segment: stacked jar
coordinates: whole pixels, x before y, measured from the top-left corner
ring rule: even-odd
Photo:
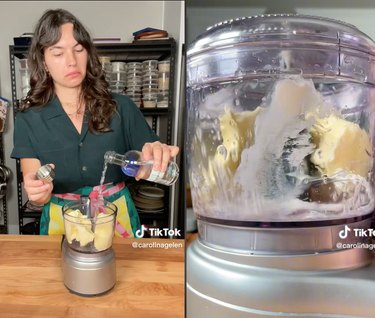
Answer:
[[[159,61],[158,64],[159,75],[158,78],[158,86],[157,103],[157,107],[160,108],[167,108],[168,106],[169,94],[169,86],[170,64],[170,60],[165,60],[163,61]]]
[[[21,94],[22,98],[25,98],[30,89],[30,71],[28,65],[28,60],[26,59],[20,59],[20,66],[21,86]]]
[[[142,89],[141,91],[142,83],[142,74],[143,72],[142,63],[138,62],[129,62],[128,64],[126,82],[126,93],[128,97],[132,99],[137,106],[140,107],[141,103],[141,95]]]
[[[111,63],[110,84],[110,90],[115,93],[124,94],[126,84],[126,80],[127,72],[126,74],[127,66],[125,62],[119,62],[121,61],[117,62],[113,62]]]
[[[157,103],[158,83],[158,70],[157,68],[158,64],[158,60],[146,60],[142,63],[143,67],[142,88],[142,92],[143,108],[155,108]]]
[[[106,81],[109,83],[110,83],[110,74],[112,70],[111,62],[111,58],[108,56],[100,56],[99,59],[102,66],[102,68],[105,74]]]

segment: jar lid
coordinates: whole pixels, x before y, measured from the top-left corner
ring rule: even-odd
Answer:
[[[99,61],[102,63],[110,63],[111,61],[111,57],[109,56],[99,56]]]
[[[170,60],[169,59],[167,60],[158,61],[158,65],[170,64]]]
[[[357,51],[361,51],[375,56],[375,45],[372,39],[352,25],[335,19],[314,16],[294,14],[269,14],[264,15],[245,17],[224,21],[207,28],[206,32],[203,33],[192,42],[187,52],[187,56],[189,57],[202,52],[216,48],[225,47],[236,44],[250,42],[255,44],[260,42],[263,45],[269,42],[295,42],[312,43],[317,42],[327,44],[333,44],[343,46]]]
[[[142,62],[142,64],[143,66],[148,65],[156,65],[158,64],[158,60],[146,60]]]

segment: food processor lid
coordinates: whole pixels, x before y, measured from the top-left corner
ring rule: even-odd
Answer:
[[[248,44],[253,43],[257,45],[265,45],[276,42],[281,47],[289,42],[318,43],[328,45],[337,45],[366,53],[370,55],[375,55],[375,44],[372,39],[352,25],[338,20],[323,17],[294,14],[267,14],[233,19],[220,22],[210,27],[192,42],[188,49],[187,56],[191,57],[199,53],[209,50],[218,48],[229,47],[235,44],[246,43]]]

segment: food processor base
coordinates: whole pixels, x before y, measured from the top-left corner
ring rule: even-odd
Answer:
[[[241,255],[211,248],[201,243],[199,239],[191,244],[187,251],[187,267],[186,310],[187,318],[200,318],[213,317],[218,318],[281,317],[315,317],[334,318],[375,317],[374,305],[375,301],[375,262],[364,261],[362,267],[356,268],[351,265],[360,264],[357,259],[365,259],[369,255],[374,256],[371,251],[363,249],[356,249],[308,255]],[[328,264],[335,258],[339,259],[348,258],[346,265],[338,269],[328,265],[329,270],[311,270],[302,269],[305,264],[308,269],[311,260],[315,257]],[[277,267],[277,259],[282,266]]]
[[[68,247],[66,240],[64,240],[62,246],[62,259],[61,259],[64,284],[67,288],[70,291],[81,296],[97,296],[105,293],[111,290],[115,286],[116,280],[116,275],[115,254],[112,248],[106,250],[101,252],[89,254],[75,251]]]

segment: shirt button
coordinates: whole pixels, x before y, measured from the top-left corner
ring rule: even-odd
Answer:
[[[80,142],[79,145],[79,147],[82,147],[83,146],[83,142]]]
[[[82,166],[82,171],[87,171],[87,167],[86,166]]]

